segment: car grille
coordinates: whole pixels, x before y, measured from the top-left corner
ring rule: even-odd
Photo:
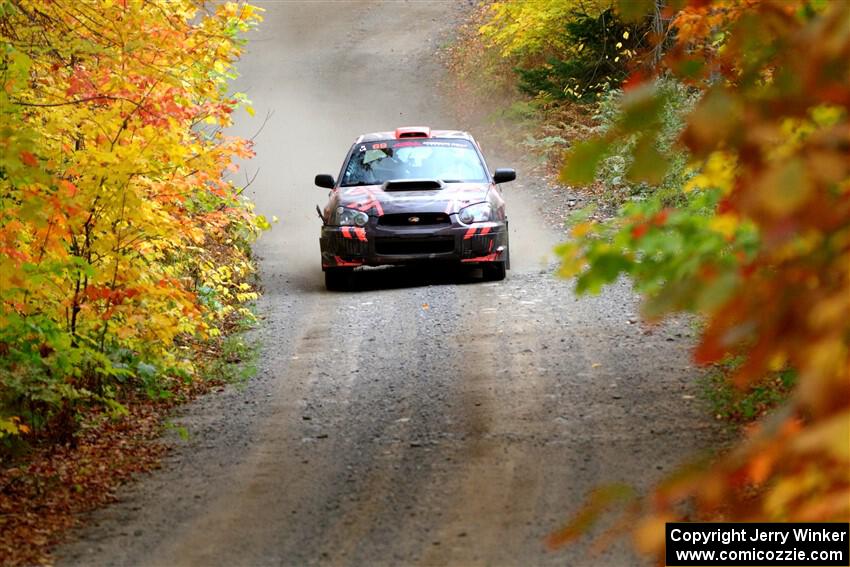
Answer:
[[[349,255],[359,255],[365,253],[367,244],[358,240],[339,238],[337,246],[337,250],[341,253]]]
[[[454,238],[405,239],[389,238],[377,238],[375,242],[375,250],[378,255],[417,255],[448,253],[454,251]]]
[[[379,217],[379,225],[386,226],[421,226],[450,225],[451,223],[449,215],[444,213],[406,213],[402,214],[387,214]]]

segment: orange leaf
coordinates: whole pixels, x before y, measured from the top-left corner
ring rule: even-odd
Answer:
[[[39,163],[35,155],[28,151],[20,151],[20,157],[21,161],[25,164],[32,167],[38,167]]]

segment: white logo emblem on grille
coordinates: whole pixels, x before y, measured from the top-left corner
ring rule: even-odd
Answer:
[[[415,216],[413,216],[408,218],[408,222],[412,224],[418,223],[420,220],[420,218]]]

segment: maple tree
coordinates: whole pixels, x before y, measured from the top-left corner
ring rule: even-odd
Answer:
[[[0,303],[0,437],[20,436],[35,428],[72,429],[76,408],[93,402],[122,413],[117,394],[132,386],[157,391],[159,382],[193,378],[191,340],[216,335],[219,321],[238,312],[250,316],[243,304],[256,296],[246,278],[253,272],[249,244],[268,223],[254,212],[232,180],[236,159],[252,156],[251,142],[224,134],[239,106],[254,114],[243,95],[231,93],[228,87],[244,42],[239,36],[260,21],[259,11],[247,3],[208,3],[192,0],[122,0],[97,2],[2,0],[0,71]]]
[[[653,319],[678,310],[703,314],[707,323],[695,352],[696,361],[709,365],[733,356],[743,361],[729,379],[744,390],[776,371],[791,371],[798,377],[787,403],[751,427],[741,445],[712,464],[691,467],[664,481],[647,500],[635,503],[626,491],[609,490],[598,493],[577,520],[549,538],[556,547],[575,537],[605,508],[618,501],[632,501],[627,513],[640,518],[634,533],[638,548],[663,560],[664,522],[685,518],[788,521],[847,520],[850,515],[850,247],[850,66],[850,6],[846,3],[773,2],[766,0],[685,1],[670,7],[678,42],[666,56],[663,72],[703,91],[699,101],[684,117],[685,126],[676,147],[691,156],[690,173],[681,188],[682,204],[672,205],[656,198],[627,204],[610,223],[580,222],[573,227],[574,239],[561,247],[564,275],[578,277],[579,291],[595,291],[626,273],[646,298],[645,313]],[[629,177],[637,182],[658,183],[669,170],[669,155],[657,142],[666,98],[655,82],[636,77],[622,98],[620,118],[605,133],[573,147],[562,173],[565,180],[582,183],[592,181],[601,163],[625,139],[632,140]]]

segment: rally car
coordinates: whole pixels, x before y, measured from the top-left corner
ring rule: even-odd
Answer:
[[[516,172],[510,168],[496,169],[491,176],[476,141],[466,132],[431,129],[427,127],[402,127],[394,131],[365,134],[358,137],[349,151],[337,180],[327,174],[315,175],[315,185],[331,190],[325,209],[316,208],[323,223],[320,240],[322,266],[327,289],[344,288],[353,269],[363,266],[399,265],[426,262],[449,262],[481,267],[485,279],[502,280],[510,266],[507,218],[499,184],[516,179]]]

